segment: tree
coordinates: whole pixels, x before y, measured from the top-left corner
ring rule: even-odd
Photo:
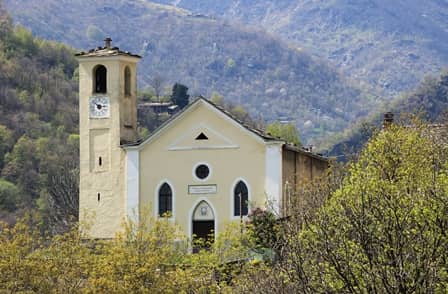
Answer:
[[[298,146],[301,146],[300,138],[299,133],[295,125],[291,123],[285,124],[278,122],[273,122],[266,127],[266,132],[271,135],[275,137],[277,137],[284,140],[289,143],[291,143]]]
[[[254,208],[251,212],[248,217],[248,231],[255,244],[257,248],[255,249],[268,250],[277,250],[281,247],[281,243],[280,232],[281,225],[279,221],[274,214],[274,213],[268,210],[259,208]]]
[[[180,109],[182,109],[186,106],[188,105],[189,101],[188,89],[189,88],[184,85],[177,83],[173,86],[172,92],[171,99],[174,104],[178,105]]]
[[[0,125],[0,169],[3,167],[4,155],[12,148],[13,144],[13,140],[12,131],[2,125]]]
[[[224,97],[217,92],[215,91],[213,92],[212,93],[210,99],[211,102],[219,106],[224,106]]]
[[[300,192],[297,198],[308,198],[307,203],[311,207],[305,211],[299,207],[284,226],[285,244],[282,249],[281,261],[272,268],[254,267],[247,269],[246,278],[238,283],[240,291],[262,293],[268,293],[274,286],[277,292],[288,293],[445,293],[448,288],[448,278],[446,253],[448,249],[448,168],[446,144],[441,144],[439,136],[430,128],[417,124],[413,127],[404,127],[393,125],[375,135],[369,142],[357,161],[350,164],[345,178],[342,182],[330,180],[315,184],[307,193]]]
[[[4,209],[8,211],[14,211],[17,207],[18,202],[19,204],[20,190],[14,184],[5,180],[0,178],[0,209]]]
[[[164,78],[158,75],[155,75],[153,79],[151,81],[151,87],[152,87],[154,91],[154,95],[156,96],[157,102],[161,102],[160,99],[160,97],[162,93],[164,82]]]
[[[359,160],[351,165],[348,176],[340,189],[336,191],[317,214],[316,218],[299,233],[290,234],[290,242],[302,251],[288,253],[289,267],[288,272],[306,292],[394,293],[423,293],[446,292],[448,285],[446,253],[448,249],[448,199],[447,195],[448,187],[446,145],[441,143],[432,130],[420,125],[410,128],[393,125],[381,132],[368,143]]]
[[[63,234],[50,236],[39,231],[35,219],[31,216],[19,219],[15,225],[0,224],[0,292],[13,293],[141,293],[231,293],[227,281],[239,272],[240,266],[233,262],[247,259],[249,240],[239,233],[239,226],[232,227],[220,233],[220,236],[209,250],[202,250],[196,254],[188,254],[188,241],[173,224],[165,220],[148,217],[149,213],[145,213],[138,224],[130,222],[123,223],[123,230],[113,240],[91,240],[84,238],[82,224]]]
[[[231,107],[230,110],[230,111],[234,117],[243,122],[251,121],[251,119],[248,113],[244,107],[240,105],[228,105]]]
[[[22,136],[16,143],[12,151],[6,156],[5,165],[2,171],[2,175],[9,181],[14,183],[22,189],[23,193],[21,197],[24,205],[30,205],[32,199],[38,198],[38,192],[40,187],[39,183],[38,162],[35,142],[26,136]]]
[[[76,161],[73,163],[65,163],[56,169],[49,177],[47,186],[48,194],[45,198],[44,216],[47,217],[49,227],[53,233],[60,233],[69,231],[78,220],[79,208],[79,168]]]

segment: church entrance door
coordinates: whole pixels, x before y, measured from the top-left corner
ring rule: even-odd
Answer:
[[[212,243],[213,243],[214,239],[215,222],[213,209],[211,207],[206,201],[201,201],[196,207],[193,213],[192,220],[192,232],[193,248],[193,252],[198,252],[202,248],[209,248]]]

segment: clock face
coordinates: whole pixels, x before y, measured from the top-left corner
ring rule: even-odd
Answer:
[[[110,114],[110,109],[109,98],[104,96],[100,97],[92,97],[90,100],[90,117],[93,118],[108,118]]]

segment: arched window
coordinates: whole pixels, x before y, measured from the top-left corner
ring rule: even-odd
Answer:
[[[161,216],[168,215],[172,213],[172,190],[170,186],[166,183],[165,183],[159,188],[158,202],[159,208],[158,206],[159,216]]]
[[[99,65],[95,67],[94,72],[94,93],[107,93],[107,71],[106,67],[102,65]]]
[[[125,67],[124,76],[124,87],[126,97],[131,95],[131,71],[129,67],[127,66]]]
[[[248,189],[246,185],[243,181],[239,181],[235,187],[234,190],[234,216],[247,215],[248,215]]]

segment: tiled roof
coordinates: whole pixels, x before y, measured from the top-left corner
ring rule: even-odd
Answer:
[[[329,160],[329,158],[319,153],[316,153],[307,148],[301,147],[299,147],[295,145],[287,144],[283,144],[284,148],[288,150],[306,155],[320,160],[327,161]]]
[[[104,47],[97,47],[97,48],[89,50],[90,51],[86,52],[83,51],[75,54],[75,56],[84,57],[94,57],[115,56],[122,55],[129,56],[139,58],[141,58],[141,56],[134,54],[131,53],[127,51],[123,51],[121,50],[117,47],[110,48]]]
[[[103,41],[105,41],[105,46],[103,47],[99,47],[92,49],[87,52],[82,51],[78,53],[75,54],[75,56],[82,57],[97,57],[116,56],[121,55],[139,58],[141,58],[141,56],[134,54],[133,54],[128,51],[123,51],[118,48],[119,47],[111,47],[111,42],[113,41],[109,38],[107,38]]]

